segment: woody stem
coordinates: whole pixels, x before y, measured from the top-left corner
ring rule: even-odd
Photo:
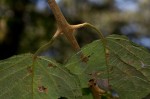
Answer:
[[[48,3],[54,15],[59,28],[63,29],[64,28],[68,27],[69,25],[62,13],[55,0],[48,0]]]

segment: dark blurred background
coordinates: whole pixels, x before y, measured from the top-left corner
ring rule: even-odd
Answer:
[[[115,34],[126,35],[130,40],[147,48],[150,49],[150,0],[56,0],[69,23],[74,24],[85,22],[88,22],[96,26],[98,29],[102,31],[105,36],[107,36],[111,34]],[[1,60],[9,57],[13,55],[30,52],[33,53],[42,45],[49,41],[56,29],[56,25],[54,17],[47,3],[47,0],[0,0],[0,58]],[[41,54],[52,57],[56,59],[61,62],[66,59],[71,55],[75,53],[68,42],[65,37],[61,37],[53,43],[53,46],[46,51]],[[81,47],[93,41],[94,40],[98,39],[97,35],[92,32],[95,32],[89,29],[84,28],[77,30],[76,37]]]

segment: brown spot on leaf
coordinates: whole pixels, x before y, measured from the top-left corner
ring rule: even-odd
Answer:
[[[30,66],[26,68],[28,69],[27,70],[30,75],[33,71],[32,67]]]
[[[48,89],[47,88],[43,86],[39,86],[38,89],[39,92],[42,93],[47,93],[48,91]]]
[[[95,99],[99,99],[101,96],[102,95],[106,93],[105,91],[98,86],[95,79],[90,79],[88,84],[90,89],[91,89],[93,95]]]
[[[93,53],[91,55],[85,56],[82,52],[80,56],[80,57],[82,61],[83,62],[87,63],[89,60],[89,59]]]
[[[90,79],[89,82],[89,83],[94,82],[94,79]]]
[[[89,57],[82,55],[81,58],[82,62],[88,63],[87,62],[89,61]]]
[[[51,63],[50,64],[49,62],[48,67],[57,67]]]

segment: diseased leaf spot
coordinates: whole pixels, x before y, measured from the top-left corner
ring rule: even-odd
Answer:
[[[89,87],[93,87],[93,84],[95,87],[96,84],[94,80],[95,79],[90,79],[89,82]]]
[[[47,93],[48,91],[48,89],[47,88],[43,86],[39,86],[38,89],[39,92],[42,93]]]
[[[28,69],[27,70],[29,74],[33,73],[33,70],[31,66],[26,68]]]
[[[82,62],[87,63],[89,60],[89,58],[85,56],[81,56],[81,58]]]
[[[82,62],[87,63],[88,62],[90,57],[92,56],[90,55],[86,56],[83,54],[82,53],[80,57]],[[93,53],[92,52],[92,54],[93,54]]]
[[[51,63],[50,64],[49,62],[48,67],[57,67]]]
[[[91,88],[92,93],[98,96],[106,93],[105,91],[98,86],[95,79],[90,79],[89,81],[89,85],[88,83],[90,90]]]

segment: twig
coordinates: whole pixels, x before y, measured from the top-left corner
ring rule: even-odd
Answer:
[[[80,47],[74,35],[74,31],[82,27],[83,27],[87,26],[92,28],[98,32],[101,39],[102,39],[104,45],[105,47],[105,40],[101,32],[92,25],[88,23],[86,23],[75,25],[70,25],[65,18],[62,13],[57,4],[55,0],[48,0],[48,3],[55,17],[57,24],[58,28],[57,26],[57,30],[56,32],[50,41],[46,44],[41,47],[35,52],[34,57],[35,57],[41,52],[45,49],[49,47],[55,39],[55,37],[56,39],[59,35],[64,34],[68,40],[71,44],[75,51],[80,51]],[[81,59],[84,61],[82,62],[86,62],[88,61],[88,57],[84,56],[84,55],[81,51],[81,55],[80,53]]]

